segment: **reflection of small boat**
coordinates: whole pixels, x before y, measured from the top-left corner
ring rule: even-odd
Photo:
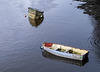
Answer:
[[[38,19],[43,17],[43,13],[45,12],[41,11],[37,10],[39,9],[34,9],[29,7],[28,10],[28,16],[33,19]]]
[[[42,54],[44,57],[49,59],[58,61],[68,63],[80,66],[84,66],[88,61],[88,57],[86,58],[84,58],[86,59],[82,61],[74,60],[66,58],[59,57],[54,55],[50,53],[45,50],[43,50]]]
[[[48,51],[48,52],[57,56],[64,57],[64,58],[68,58],[77,60],[81,60],[81,61],[85,59],[88,55],[89,51],[88,50],[78,49],[80,48],[75,48],[71,47],[58,44],[48,43],[44,43],[42,44],[44,49],[44,50]]]
[[[40,25],[43,21],[44,17],[37,19],[33,19],[29,17],[28,18],[31,25],[36,27]]]

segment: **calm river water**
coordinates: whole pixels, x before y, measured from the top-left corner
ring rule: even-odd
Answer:
[[[80,0],[76,1],[70,0],[8,0],[0,0],[0,72],[96,72],[100,71],[100,13],[100,9],[99,4],[94,4],[93,5],[92,0],[89,4],[89,0],[86,3],[85,0]],[[79,62],[66,59],[64,59],[51,55],[50,55],[44,51],[41,50],[40,47],[43,42],[48,42],[61,44],[79,48],[89,50],[88,62],[82,64],[82,63]],[[28,17],[28,7],[30,7],[40,9],[44,11],[44,18],[41,22],[37,21],[33,21],[34,23],[33,25],[31,21]],[[27,15],[27,17],[24,16]]]

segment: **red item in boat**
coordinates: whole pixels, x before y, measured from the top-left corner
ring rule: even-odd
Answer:
[[[54,43],[44,43],[46,47],[51,47],[53,44]]]

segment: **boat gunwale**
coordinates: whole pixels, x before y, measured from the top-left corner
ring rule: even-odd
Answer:
[[[83,55],[90,53],[89,52],[89,50],[77,48],[73,47],[60,44],[52,43],[52,45],[55,44],[55,45],[59,45],[69,47],[76,49],[77,49],[88,51],[84,54]],[[45,43],[49,43],[50,42],[45,42],[41,44],[43,45],[43,46],[47,48],[51,48],[50,47],[46,47],[45,44]],[[78,55],[77,53],[76,55]],[[52,47],[52,46],[51,45],[51,47]]]

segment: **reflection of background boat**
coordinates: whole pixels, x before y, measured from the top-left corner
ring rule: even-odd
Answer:
[[[37,19],[33,19],[29,17],[28,18],[31,25],[36,27],[40,25],[43,21],[44,17]]]
[[[88,58],[87,58],[83,61],[74,60],[65,58],[59,57],[49,53],[50,52],[48,52],[44,50],[43,49],[42,55],[47,58],[58,61],[66,62],[67,63],[74,64],[79,66],[83,66],[84,65],[88,62]]]

